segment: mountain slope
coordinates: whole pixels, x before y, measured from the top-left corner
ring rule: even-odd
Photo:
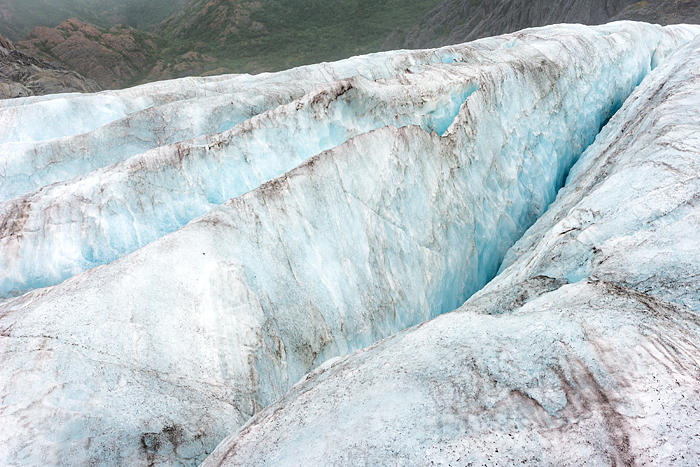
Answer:
[[[38,59],[16,49],[10,41],[0,36],[0,99],[72,92],[94,92],[100,89],[94,81],[84,78],[76,73]]]
[[[177,10],[185,1],[183,0],[28,0],[1,0],[0,5],[0,33],[16,41],[20,40],[33,29],[38,26],[53,27],[69,18],[76,18],[83,22],[89,22],[103,28],[109,28],[119,24],[126,24],[134,28],[147,29],[155,25]]]
[[[698,11],[700,4],[697,0],[647,0],[635,3],[634,0],[568,0],[553,2],[542,0],[445,0],[425,15],[421,22],[410,28],[398,28],[389,36],[384,44],[384,50],[399,48],[420,48],[454,44],[492,35],[512,32],[520,29],[558,23],[579,23],[591,25],[600,24],[613,20],[632,20],[663,24],[694,23],[698,22]]]
[[[628,6],[613,17],[613,20],[624,20],[641,21],[660,24],[679,24],[683,23],[692,24],[696,24],[700,23],[700,1],[696,0],[684,0],[680,1],[662,0],[643,0]]]
[[[387,35],[397,27],[406,27],[416,22],[429,10],[437,4],[437,0],[391,0],[380,2],[365,0],[259,0],[250,2],[237,0],[193,0],[161,24],[158,31],[174,46],[174,56],[192,50],[211,55],[219,59],[221,65],[236,71],[253,72],[278,70],[306,64],[340,59],[359,54],[378,51]]]
[[[16,44],[17,48],[46,61],[59,63],[66,68],[72,69],[95,81],[104,88],[118,88],[139,83],[154,66],[159,52],[158,39],[152,35],[127,26],[117,26],[107,30],[83,23],[74,18],[59,24],[56,28],[38,27],[34,29],[21,41]]]

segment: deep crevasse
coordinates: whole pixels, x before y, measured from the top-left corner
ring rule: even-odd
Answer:
[[[128,117],[88,133],[37,143],[9,143],[0,147],[0,159],[4,159],[4,178],[0,184],[8,193],[54,180],[68,180],[39,188],[0,203],[0,297],[16,295],[38,287],[52,286],[78,273],[119,258],[180,227],[228,199],[240,195],[289,170],[310,157],[363,132],[389,124],[400,126],[413,123],[442,134],[480,78],[464,70],[493,66],[499,60],[517,60],[519,38],[500,37],[433,51],[393,52],[255,77],[241,76],[156,83],[129,90],[105,93],[95,112],[105,107],[136,108]],[[534,159],[552,157],[548,164],[561,164],[546,196],[550,203],[564,173],[604,121],[648,71],[651,60],[660,60],[674,43],[690,33],[678,27],[651,38],[647,46],[652,56],[630,58],[628,68],[617,68],[617,88],[604,92],[579,82],[584,100],[570,103],[583,109],[578,115],[566,115],[564,133],[576,127],[581,133],[570,140],[514,134],[502,142],[504,154],[521,151],[539,152]],[[515,217],[478,221],[480,259],[477,282],[481,286],[496,273],[498,259],[541,211],[541,199],[529,207],[514,206]],[[81,116],[78,121],[87,121],[88,110],[100,96],[70,96],[64,99],[46,99],[6,108],[21,114],[7,132],[8,136],[34,113],[36,123],[45,112],[49,121],[47,135],[68,131],[64,126],[71,108]],[[226,125],[230,119],[248,119],[227,131],[172,144],[165,143],[182,138],[183,123],[190,119],[193,134]],[[310,92],[305,91],[321,82],[352,73],[352,69],[371,77],[397,74],[394,78],[372,82],[360,77],[338,81]],[[513,125],[522,103],[514,102],[511,109],[502,110],[505,125]],[[303,92],[309,92],[298,100],[251,117],[251,111],[264,110]],[[456,294],[450,306],[458,306],[472,291]],[[492,173],[491,180],[476,180],[493,190],[499,182]],[[487,239],[492,224],[501,232],[496,242]],[[162,145],[109,166],[123,157],[154,145]],[[507,134],[496,130],[493,137],[496,142]],[[599,80],[608,80],[602,64]],[[515,202],[531,196],[522,192]],[[143,110],[137,109],[155,102],[159,104]],[[226,119],[221,104],[232,114]],[[526,164],[522,178],[527,178],[529,169]],[[83,176],[70,181],[71,174]]]
[[[14,383],[1,389],[9,411],[0,434],[5,458],[31,465],[50,452],[57,463],[159,463],[191,465],[199,461],[223,438],[263,407],[276,400],[311,369],[333,356],[343,355],[458,306],[494,275],[507,249],[552,201],[570,166],[593,139],[604,121],[650,69],[651,64],[698,29],[623,23],[599,27],[559,26],[531,30],[450,49],[454,63],[424,65],[391,81],[409,88],[436,76],[466,84],[467,101],[443,136],[412,126],[383,126],[360,134],[312,158],[286,174],[224,204],[180,229],[110,264],[81,273],[55,287],[34,291],[0,305],[0,324],[3,330],[2,379]],[[116,180],[128,180],[158,166],[156,157],[117,173]],[[88,177],[48,188],[46,193],[73,190],[92,179]],[[60,214],[71,205],[57,195],[50,204]],[[135,205],[153,205],[150,190],[143,190]],[[25,233],[22,216],[11,232]],[[328,128],[314,123],[303,128]]]
[[[388,465],[422,466],[429,465],[668,465],[697,466],[700,459],[697,408],[700,403],[700,302],[700,241],[700,178],[700,36],[659,66],[630,97],[575,165],[565,187],[547,211],[510,251],[503,272],[458,309],[384,340],[370,348],[329,361],[305,377],[283,397],[221,443],[201,467]]]

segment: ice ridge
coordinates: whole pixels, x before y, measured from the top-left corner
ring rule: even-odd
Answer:
[[[78,174],[82,177],[42,187],[0,203],[3,221],[0,225],[0,297],[12,296],[34,288],[54,285],[82,271],[115,260],[180,227],[228,199],[241,194],[285,172],[314,155],[359,134],[384,125],[416,124],[443,134],[479,79],[473,76],[466,81],[458,73],[467,66],[490,66],[499,58],[510,62],[519,58],[512,52],[514,39],[496,38],[462,46],[407,54],[396,53],[352,60],[368,76],[396,73],[390,80],[368,81],[360,76],[327,84],[325,90],[313,90],[295,101],[251,117],[252,109],[265,109],[289,98],[328,77],[351,72],[345,62],[260,77],[261,92],[248,99],[254,80],[250,77],[236,77],[212,82],[213,90],[199,89],[193,93],[238,91],[224,98],[241,103],[234,114],[245,121],[224,132],[153,148],[112,165],[103,165],[150,146],[177,139],[185,117],[174,117],[194,99],[150,108],[87,134],[35,144],[13,143],[5,145],[5,181],[6,193]],[[522,141],[516,134],[505,142],[505,152],[530,149],[546,153],[558,151],[556,164],[560,164],[546,199],[552,200],[569,167],[607,119],[649,70],[651,64],[689,34],[680,27],[651,35],[645,47],[653,49],[651,57],[635,56],[627,69],[618,69],[617,84],[606,94],[592,88],[591,83],[581,83],[583,100],[574,105],[590,106],[592,112],[582,111],[578,122],[566,122],[568,129],[578,124],[583,137],[556,142],[543,137],[542,144],[515,149]],[[524,230],[519,227],[512,232],[507,227],[502,241],[483,245],[478,283],[483,285],[497,272],[494,263]],[[220,117],[203,118],[216,113],[222,97],[202,99],[201,105],[215,105],[213,113],[193,110],[195,133],[227,123]],[[159,85],[169,91],[151,98],[165,100],[171,95],[190,96],[189,90]],[[514,221],[517,226],[529,226],[541,211],[532,212]],[[339,99],[330,98],[331,111],[314,107],[314,98],[325,102],[324,92]],[[286,93],[280,91],[291,75],[304,77]],[[135,106],[147,93],[129,90],[136,97],[125,102]],[[101,151],[101,140],[119,141],[106,146],[120,149]],[[352,86],[348,97],[337,93],[345,85]],[[593,97],[604,100],[605,104],[589,102]],[[597,79],[608,80],[604,73]]]
[[[3,221],[0,225],[0,296],[56,284],[84,270],[113,261],[175,230],[227,200],[240,195],[287,171],[316,154],[339,145],[356,135],[389,125],[400,127],[414,123],[427,131],[445,132],[466,99],[476,88],[472,82],[446,73],[424,71],[418,84],[412,84],[410,78],[377,82],[358,77],[339,81],[320,88],[300,99],[252,118],[229,131],[179,144],[164,146],[88,174],[73,182],[57,184],[39,189],[0,204]]]

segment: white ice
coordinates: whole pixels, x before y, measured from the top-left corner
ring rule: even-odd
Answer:
[[[489,39],[470,44],[428,51],[386,53],[259,77],[257,87],[252,76],[238,76],[210,81],[195,80],[192,92],[184,83],[154,84],[106,95],[127,106],[138,107],[146,99],[166,101],[176,96],[204,96],[216,92],[217,98],[199,97],[148,108],[86,134],[34,144],[6,143],[4,186],[8,194],[39,186],[0,204],[0,297],[17,295],[31,289],[56,284],[80,272],[117,259],[178,228],[224,202],[292,169],[303,161],[354,136],[382,126],[414,124],[443,134],[480,78],[474,71],[477,65],[488,69],[500,61],[523,60],[522,54],[541,54],[555,68],[541,72],[555,74],[539,82],[528,83],[522,98],[503,97],[505,128],[484,139],[483,150],[506,154],[529,151],[556,171],[546,194],[529,187],[521,188],[521,196],[503,192],[514,199],[510,219],[488,219],[478,226],[496,225],[502,235],[483,249],[477,284],[481,286],[494,274],[503,253],[554,197],[554,192],[573,161],[590,142],[601,125],[656,62],[693,31],[681,27],[648,29],[634,47],[614,44],[593,67],[577,63],[582,72],[577,78],[568,73],[558,78],[558,59],[545,47],[540,51],[519,44],[516,36]],[[99,96],[72,97],[42,101],[15,107],[27,118],[33,112],[64,122],[75,118],[65,110],[49,112],[36,106],[45,102],[89,108]],[[360,77],[329,83],[292,102],[250,118],[251,114],[287,100],[328,78],[351,74],[355,69],[370,77],[399,73],[391,80],[368,81]],[[536,121],[516,123],[535,99],[577,110],[551,110],[552,119],[540,111],[542,137],[535,132]],[[503,92],[512,94],[523,87],[518,80],[502,80]],[[526,165],[519,176],[525,186],[540,176]],[[449,306],[455,307],[475,289],[470,282],[466,292],[457,294]],[[246,120],[223,133],[208,135],[242,119]],[[500,180],[478,180],[495,189]],[[538,210],[526,205],[534,195]],[[165,144],[202,133],[198,138]],[[607,29],[598,28],[599,37],[606,37]],[[572,79],[578,80],[575,88],[566,89]],[[521,135],[517,131],[520,124],[529,129]],[[12,128],[24,126],[19,116]],[[294,81],[285,94],[286,82]],[[82,113],[74,110],[76,122]],[[520,170],[511,164],[507,170]]]

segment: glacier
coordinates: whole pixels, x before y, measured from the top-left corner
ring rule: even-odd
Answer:
[[[400,127],[413,124],[444,134],[462,104],[483,78],[473,74],[478,64],[506,89],[512,76],[498,76],[497,63],[523,60],[522,53],[548,64],[557,61],[545,45],[517,45],[518,37],[502,37],[431,51],[387,53],[260,77],[256,88],[250,76],[236,76],[204,86],[197,79],[195,92],[184,86],[157,84],[130,90],[58,99],[27,98],[29,105],[8,107],[20,114],[11,128],[45,128],[39,142],[17,142],[30,137],[9,132],[7,138],[17,140],[0,147],[0,159],[3,163],[0,193],[7,197],[0,205],[0,297],[15,296],[34,288],[55,285],[78,273],[115,260],[179,228],[222,203],[292,169],[300,163],[359,134],[388,125]],[[552,134],[537,141],[534,132],[510,138],[502,153],[525,151],[555,153],[560,165],[555,176],[559,181],[605,121],[655,63],[677,44],[693,36],[688,28],[656,29],[635,36],[640,47],[613,43],[609,52],[595,67],[571,61],[580,74],[577,88],[567,89],[574,75],[556,76],[563,64],[556,64],[547,83],[532,83],[537,88],[555,87],[563,106],[585,110],[576,115],[550,111],[556,117],[542,124]],[[106,108],[139,109],[149,103],[153,106],[86,133],[60,138],[49,137],[69,131],[63,126],[77,113],[76,131],[84,130],[83,120],[99,122]],[[501,117],[508,131],[519,131],[516,121],[534,102],[510,102],[498,96],[513,114]],[[504,244],[510,246],[541,210],[512,221],[519,227],[504,231]],[[354,78],[338,79],[284,105],[278,105],[329,78],[355,74]],[[495,272],[493,260],[487,259],[491,269],[482,265],[481,285]],[[540,209],[553,199],[553,186],[543,200],[536,201]],[[600,41],[610,42],[614,35],[605,35],[600,29]],[[87,111],[90,107],[100,117],[89,120]],[[280,89],[291,79],[294,83],[285,94]],[[231,128],[219,133],[211,133],[241,120]],[[208,93],[229,93],[211,100]],[[395,78],[368,79],[393,73]],[[58,109],[46,109],[43,104],[54,104]],[[251,112],[274,107],[255,116]],[[102,96],[107,103],[94,104]],[[497,257],[508,247],[499,247]]]
[[[351,355],[329,360],[297,384],[285,397],[260,413],[218,447],[201,467],[276,465],[558,465],[697,465],[700,454],[697,413],[700,402],[700,328],[698,288],[700,212],[697,201],[700,193],[700,41],[698,37],[649,75],[581,157],[552,206],[508,253],[499,275],[460,308]]]
[[[549,236],[548,215],[569,216],[561,185],[577,186],[578,176],[599,184],[612,165],[595,155],[604,137],[619,145],[626,120],[646,114],[648,82],[685,84],[668,71],[686,67],[696,43],[676,52],[700,32],[700,27],[621,22],[597,27],[556,25],[429,51],[383,53],[274,74],[177,80],[107,93],[1,101],[3,180],[0,226],[1,294],[0,327],[0,461],[8,465],[199,465],[223,438],[248,423],[239,434],[225,441],[205,463],[263,462],[275,458],[281,465],[342,464],[356,458],[381,465],[390,451],[419,466],[422,447],[440,433],[445,444],[430,444],[433,459],[464,432],[462,422],[439,418],[454,396],[465,402],[454,410],[478,414],[473,440],[493,428],[478,410],[499,406],[503,411],[490,412],[498,423],[522,410],[522,423],[536,428],[516,440],[534,441],[527,455],[556,460],[538,426],[555,427],[569,394],[587,408],[592,429],[600,427],[597,408],[610,405],[604,362],[587,373],[593,358],[583,331],[598,332],[622,356],[641,331],[682,337],[687,354],[677,357],[680,366],[692,364],[695,327],[684,307],[694,291],[680,298],[671,291],[653,300],[654,317],[642,308],[648,290],[637,291],[611,277],[594,280],[598,240],[614,234],[619,218],[582,246],[546,243],[581,259],[559,266],[524,259]],[[674,401],[656,361],[630,356],[630,379],[662,375],[656,389]],[[553,362],[565,361],[568,354],[567,341],[582,358],[560,371],[577,379],[562,399]],[[596,456],[625,441],[614,426],[587,451]],[[627,157],[655,156],[643,131],[623,140],[638,145]],[[638,282],[662,289],[651,256]],[[435,418],[412,438],[398,435],[431,410]],[[413,388],[440,372],[444,400],[432,399],[432,386]],[[373,451],[360,439],[338,435],[351,426],[377,443]],[[642,193],[629,206],[619,197],[619,212],[640,213]],[[472,407],[459,377],[470,378],[478,394]],[[511,370],[522,377],[522,388],[508,392]],[[645,130],[655,127],[663,110],[640,125]],[[533,308],[523,319],[509,302]],[[494,365],[504,371],[500,381],[479,377],[495,372]],[[324,425],[330,411],[346,424]],[[626,325],[624,335],[609,330],[615,320]],[[635,233],[646,220],[624,220]],[[678,369],[678,385],[693,379]],[[569,313],[557,312],[556,306],[567,299]],[[300,448],[322,444],[335,452]],[[596,382],[593,399],[584,383]],[[319,407],[312,424],[308,405]],[[304,399],[307,388],[322,399]],[[575,195],[588,203],[586,187]],[[630,192],[652,186],[638,182]]]

